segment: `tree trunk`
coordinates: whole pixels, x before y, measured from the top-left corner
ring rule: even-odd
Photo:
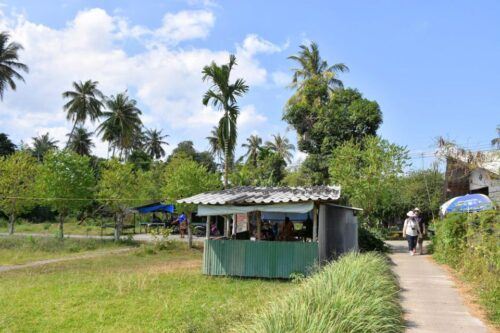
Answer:
[[[229,143],[227,138],[224,143],[225,164],[224,167],[224,189],[227,189],[228,187],[228,179],[229,161]]]
[[[59,215],[59,235],[60,239],[63,239],[64,237],[64,227],[63,229],[64,223],[64,215],[65,214],[61,213]]]
[[[14,233],[15,216],[16,215],[12,213],[9,217],[9,229],[8,231],[9,235],[15,234]]]
[[[116,242],[119,241],[121,236],[123,223],[123,218],[122,214],[118,214],[115,225],[114,239]]]
[[[191,248],[192,248],[192,235],[191,226],[189,221],[187,218],[188,230],[187,228],[188,234],[188,247]]]
[[[75,121],[73,125],[72,129],[68,138],[68,142],[67,140],[66,147],[64,148],[68,148],[70,140],[72,139],[72,135],[74,134],[75,127],[76,129],[77,122]]]

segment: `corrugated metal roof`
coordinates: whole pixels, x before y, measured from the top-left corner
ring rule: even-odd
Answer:
[[[336,186],[322,186],[300,187],[260,187],[246,186],[244,187],[237,187],[225,190],[202,193],[191,197],[178,200],[178,203],[214,205],[220,205],[257,204],[290,203],[296,202],[319,201],[335,201],[339,199],[340,195],[340,187]]]

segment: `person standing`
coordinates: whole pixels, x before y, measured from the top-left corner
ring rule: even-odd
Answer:
[[[406,238],[408,242],[409,254],[411,255],[415,255],[416,251],[417,238],[420,233],[420,229],[418,224],[416,220],[416,214],[412,211],[407,212],[407,219],[405,219],[403,229],[403,237],[407,237]]]
[[[182,212],[180,216],[179,216],[177,220],[179,227],[180,234],[180,238],[184,238],[185,236],[186,231],[188,227],[187,217],[186,216],[184,212]]]
[[[421,213],[420,209],[417,207],[413,209],[413,211],[416,216],[415,218],[418,224],[420,231],[420,235],[419,233],[417,241],[418,245],[419,253],[421,256],[423,253],[423,245],[424,237],[425,237],[427,233],[427,229],[426,224],[423,219]]]

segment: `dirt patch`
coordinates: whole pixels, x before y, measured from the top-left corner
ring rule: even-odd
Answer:
[[[480,319],[484,322],[488,329],[490,333],[500,333],[500,328],[494,326],[489,320],[487,316],[487,312],[479,302],[478,298],[473,292],[473,286],[463,281],[455,270],[446,264],[442,264],[434,260],[431,255],[426,258],[434,263],[445,269],[448,274],[455,285],[466,307],[470,310],[471,314]]]

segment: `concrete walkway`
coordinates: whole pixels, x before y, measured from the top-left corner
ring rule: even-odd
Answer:
[[[393,269],[400,279],[402,305],[405,312],[406,332],[413,333],[478,333],[489,332],[482,321],[471,315],[455,287],[453,282],[445,270],[430,260],[429,256],[410,256],[407,250],[407,241],[387,241],[394,251],[390,256],[394,264]]]

